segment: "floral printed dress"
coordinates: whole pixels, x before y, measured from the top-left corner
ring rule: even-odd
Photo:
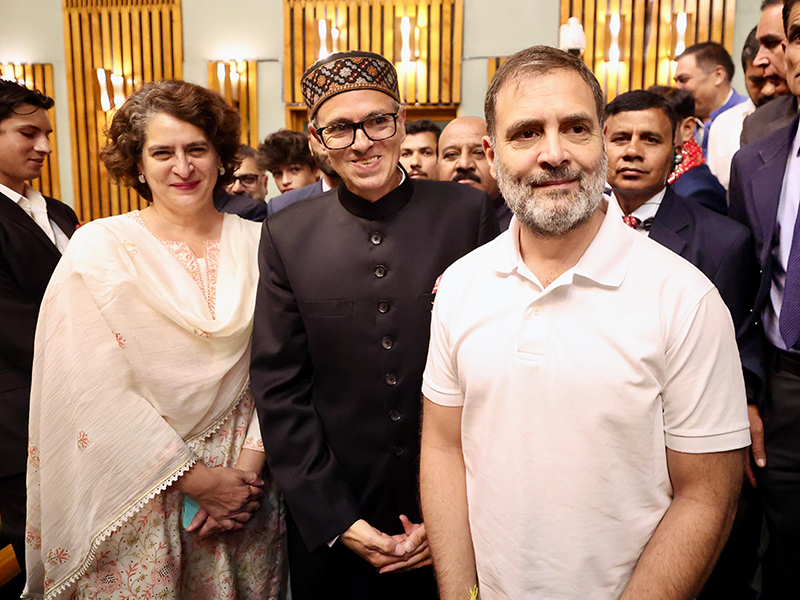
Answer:
[[[186,532],[182,526],[184,496],[172,486],[156,496],[138,513],[100,545],[95,554],[92,565],[78,581],[71,598],[77,600],[152,600],[161,599],[224,600],[271,600],[285,597],[287,574],[285,559],[283,502],[275,483],[265,475],[265,494],[258,510],[242,530],[218,533],[199,541],[195,533]],[[252,417],[255,409],[252,394],[248,391],[216,431],[205,442],[201,460],[208,467],[234,467],[242,448],[264,451],[260,437],[251,430]],[[216,274],[215,241],[206,242],[205,264],[198,263],[186,244],[158,239],[182,264],[202,289],[213,315]],[[144,227],[140,214],[136,210],[128,216]]]

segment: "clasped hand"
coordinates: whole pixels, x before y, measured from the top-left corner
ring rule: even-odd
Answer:
[[[342,534],[340,540],[348,547],[378,569],[380,573],[397,572],[404,572],[431,564],[432,561],[424,523],[414,524],[404,515],[399,516],[404,529],[404,533],[390,536],[376,529],[362,519],[357,521],[346,531]]]
[[[178,480],[178,489],[198,503],[200,508],[186,531],[197,531],[198,538],[202,539],[216,532],[241,529],[259,507],[258,499],[262,497],[264,483],[255,472],[223,467],[210,468],[197,464]]]

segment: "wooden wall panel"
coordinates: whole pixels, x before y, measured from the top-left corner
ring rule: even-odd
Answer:
[[[47,96],[54,97],[53,64],[8,64],[0,64],[0,75],[8,79],[12,79],[29,88],[38,90]],[[31,181],[30,185],[44,195],[64,200],[61,196],[60,187],[58,162],[57,139],[55,129],[56,122],[55,107],[48,110],[48,114],[53,130],[49,138],[52,152],[45,160],[40,177]]]
[[[300,86],[301,74],[319,58],[320,44],[318,25],[320,19],[324,19],[339,31],[338,50],[364,50],[379,53],[394,62],[398,72],[401,95],[408,105],[454,107],[461,101],[461,61],[463,46],[463,0],[284,0],[284,37],[285,41],[284,80],[284,99],[291,110],[287,114],[294,115],[294,108],[301,107],[303,102]],[[409,63],[402,63],[396,47],[396,25],[404,15],[414,19],[419,30],[418,59]],[[298,119],[292,115],[286,126],[291,127]],[[328,33],[327,51],[332,52],[331,37]],[[411,39],[414,44],[415,35],[412,29]]]
[[[255,148],[259,145],[257,98],[257,61],[210,61],[208,65],[208,87],[213,90],[219,92],[240,114],[242,126],[241,142]],[[233,69],[238,75],[235,84],[230,75]],[[219,74],[223,68],[225,73],[224,81],[220,83]],[[237,86],[235,96],[233,86]]]
[[[124,95],[128,95],[143,82],[182,77],[182,45],[180,0],[63,0],[64,27],[73,165],[73,181],[75,208],[80,220],[85,222],[96,218],[119,214],[147,205],[131,188],[121,188],[111,181],[98,157],[105,143],[103,132],[110,122],[115,106],[107,111],[102,108],[98,68],[121,78]]]
[[[654,84],[673,85],[674,61],[674,49],[677,41],[673,25],[674,14],[685,11],[690,15],[685,42],[686,46],[703,41],[713,41],[723,44],[733,56],[733,40],[736,0],[561,0],[561,20],[563,24],[573,15],[583,24],[587,40],[584,61],[593,69],[605,91],[609,101],[619,94],[629,90],[646,88]],[[617,64],[611,64],[606,59],[607,44],[606,25],[608,17],[614,13],[623,15],[621,38],[627,41],[622,60]],[[734,56],[734,62],[738,63],[738,57]]]

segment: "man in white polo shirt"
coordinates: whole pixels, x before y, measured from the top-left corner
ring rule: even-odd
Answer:
[[[602,197],[607,166],[602,137],[603,94],[594,76],[577,57],[541,45],[513,55],[495,75],[485,105],[489,136],[483,142],[504,197],[514,213],[509,231],[455,263],[441,277],[433,313],[430,347],[423,385],[424,403],[421,469],[422,506],[442,600],[467,599],[478,584],[481,599],[691,599],[698,593],[728,535],[742,479],[743,451],[749,440],[744,386],[731,318],[715,287],[687,261],[624,225],[618,205]]]

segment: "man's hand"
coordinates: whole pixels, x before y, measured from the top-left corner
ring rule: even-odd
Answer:
[[[753,470],[752,464],[754,461],[757,467],[762,468],[766,466],[766,458],[764,440],[764,433],[763,422],[760,416],[757,406],[748,403],[748,414],[750,425],[751,445],[745,457],[745,473],[747,478],[751,485],[755,488],[757,484],[755,474]]]
[[[256,473],[223,467],[209,468],[201,464],[197,464],[176,482],[177,489],[197,502],[205,512],[225,530],[240,529],[259,507],[258,499],[263,495],[263,482]]]
[[[424,523],[413,524],[405,515],[400,515],[400,519],[403,525],[405,533],[393,536],[396,541],[402,545],[406,552],[405,557],[399,562],[394,563],[381,568],[379,573],[398,572],[404,572],[432,564],[432,559]]]
[[[362,519],[359,519],[341,535],[340,541],[367,561],[373,566],[379,569],[391,564],[404,560],[407,553],[405,548],[414,544],[405,539],[401,542],[386,534],[381,532]]]
[[[201,540],[205,539],[218,532],[240,529],[244,527],[243,523],[234,520],[232,529],[226,529],[203,509],[201,507],[195,515],[191,523],[186,529],[187,533],[197,531],[196,537]]]

